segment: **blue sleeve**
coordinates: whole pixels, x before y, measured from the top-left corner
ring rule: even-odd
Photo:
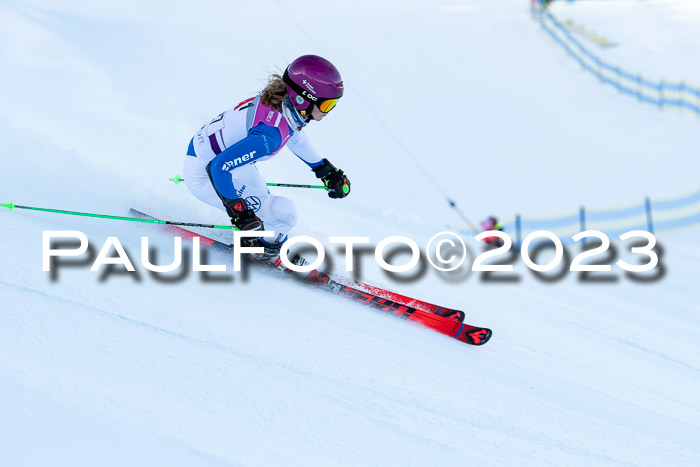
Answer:
[[[255,161],[274,152],[281,144],[281,134],[278,128],[260,123],[249,131],[246,137],[217,155],[209,164],[209,174],[214,188],[221,197],[231,199],[237,198],[237,194],[231,178],[230,171]]]
[[[311,162],[306,161],[300,157],[299,158],[307,164],[312,169],[320,166],[324,164],[324,160],[319,161],[314,163],[309,163]]]
[[[304,132],[300,130],[294,134],[294,135],[287,143],[287,147],[300,159],[306,163],[312,169],[324,164],[323,158],[315,149]]]

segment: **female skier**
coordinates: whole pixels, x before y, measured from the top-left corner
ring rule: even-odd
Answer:
[[[342,77],[334,65],[324,58],[313,55],[305,55],[294,60],[286,69],[282,77],[273,73],[267,85],[258,96],[248,99],[219,115],[202,127],[189,143],[183,172],[187,187],[194,196],[206,203],[226,211],[235,227],[245,231],[272,230],[276,236],[266,239],[260,238],[242,239],[244,246],[264,246],[264,254],[252,255],[257,260],[275,265],[279,263],[279,251],[289,232],[297,223],[297,211],[292,201],[285,197],[270,194],[265,181],[256,166],[257,162],[268,160],[286,146],[299,158],[306,163],[326,187],[330,198],[343,198],[350,193],[350,182],[343,172],[317,153],[302,130],[312,120],[320,121],[334,108],[343,93]]]
[[[503,225],[499,223],[498,219],[494,216],[489,216],[486,220],[482,221],[481,224],[483,231],[488,231],[492,230],[503,231]],[[494,236],[483,238],[484,243],[491,245],[499,247],[503,245],[503,241],[501,238]]]

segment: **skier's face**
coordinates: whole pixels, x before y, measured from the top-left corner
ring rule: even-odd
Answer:
[[[318,107],[314,105],[311,114],[313,120],[320,121],[327,115],[327,113],[321,112],[319,108]]]

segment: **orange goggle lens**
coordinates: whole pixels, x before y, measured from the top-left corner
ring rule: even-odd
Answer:
[[[324,113],[326,113],[333,109],[336,105],[339,100],[340,99],[330,99],[323,101],[319,106],[319,110]]]

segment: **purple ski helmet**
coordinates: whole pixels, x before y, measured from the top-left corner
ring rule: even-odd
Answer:
[[[317,55],[304,55],[293,61],[285,71],[283,77],[291,103],[303,117],[309,118],[314,105],[325,113],[333,109],[343,94],[343,83],[341,75],[335,66],[327,60]]]

